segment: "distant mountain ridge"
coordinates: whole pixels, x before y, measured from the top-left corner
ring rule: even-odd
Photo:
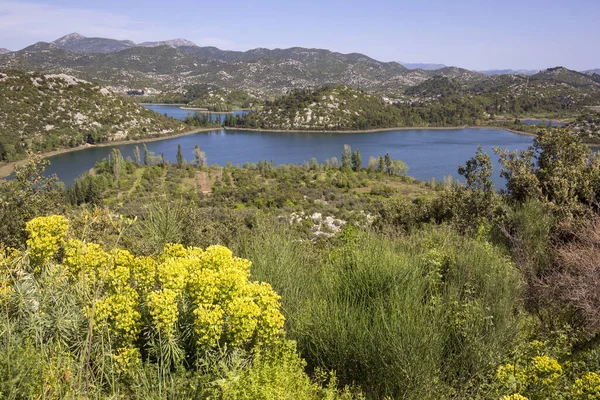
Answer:
[[[516,70],[510,69],[498,69],[496,70],[487,70],[479,71],[489,76],[500,75],[510,74],[511,75],[533,75],[539,72],[540,72],[540,70],[536,70],[520,69]]]
[[[116,52],[135,47],[152,47],[165,45],[176,48],[186,46],[197,46],[192,42],[181,38],[163,41],[145,42],[137,44],[129,40],[120,40],[96,37],[86,37],[78,33],[72,33],[52,41],[58,48],[74,52],[89,53],[107,53]]]
[[[222,50],[212,46],[198,46],[193,42],[182,38],[160,41],[148,41],[140,43],[136,43],[130,40],[121,40],[97,37],[87,37],[77,33],[71,33],[49,43],[56,45],[60,49],[78,53],[111,53],[138,47],[149,47],[168,46],[200,58],[210,58],[228,62],[237,61],[246,61],[250,59],[267,58],[279,59],[291,51],[298,50],[329,51],[322,49],[305,49],[298,47],[283,49],[273,49],[259,48],[243,51]],[[476,73],[481,73],[489,76],[509,74],[514,75],[533,75],[541,71],[532,69],[511,69],[473,70],[464,69]],[[449,66],[438,63],[419,63],[397,62],[408,70],[438,71]],[[47,49],[48,42],[39,42],[22,50],[35,51],[41,48]],[[584,73],[593,72],[600,74],[600,68],[583,71],[579,71]],[[5,54],[11,51],[7,49],[0,49],[0,54]],[[364,57],[368,57],[358,53],[352,53]]]
[[[360,53],[343,54],[323,49],[313,49],[296,47],[285,49],[271,49],[260,48],[244,51],[226,51],[213,47],[200,47],[183,40],[170,41],[170,45],[153,45],[161,42],[145,43],[154,47],[131,46],[132,42],[87,38],[72,34],[51,43],[39,42],[22,50],[0,56],[0,66],[30,70],[65,73],[123,90],[129,88],[150,88],[162,91],[176,91],[185,86],[201,83],[227,89],[240,90],[256,94],[285,91],[298,88],[311,88],[334,83],[346,84],[369,91],[391,92],[398,93],[407,87],[417,84],[437,75],[452,77],[466,83],[485,78],[483,74],[454,67],[447,67],[433,71],[410,70],[396,62],[382,62]],[[116,47],[128,47],[118,51],[107,51]],[[92,47],[103,51],[91,52]],[[73,52],[67,48],[83,50]]]
[[[329,84],[340,84],[352,86],[370,92],[386,93],[393,96],[400,95],[408,88],[422,83],[434,77],[443,77],[455,80],[458,85],[469,87],[495,87],[500,83],[511,86],[510,79],[491,80],[494,76],[505,77],[521,77],[538,75],[540,71],[524,70],[500,70],[480,72],[437,64],[406,63],[411,69],[397,62],[382,62],[360,53],[345,54],[323,49],[295,47],[270,49],[258,48],[245,51],[222,50],[211,46],[201,47],[185,39],[137,43],[131,41],[88,37],[73,32],[52,42],[39,42],[19,51],[0,54],[0,67],[13,68],[51,73],[66,73],[85,80],[97,82],[123,92],[132,88],[145,90],[146,94],[173,93],[186,93],[189,87],[200,84],[228,90],[242,91],[256,97],[272,96],[296,89],[312,89]],[[600,83],[600,75],[593,72],[586,73],[564,74],[556,71],[544,78],[543,74],[538,77],[555,83],[564,82],[577,87]],[[427,97],[432,88],[419,88]],[[433,85],[437,91],[441,81]]]
[[[448,67],[448,66],[444,64],[428,63],[414,63],[400,62],[400,64],[411,70],[416,69],[421,69],[429,71],[433,70],[437,70]]]

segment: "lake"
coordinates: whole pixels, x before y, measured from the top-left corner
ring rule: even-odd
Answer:
[[[409,167],[409,175],[425,181],[432,178],[441,179],[449,175],[457,177],[457,167],[474,155],[479,144],[488,154],[493,154],[492,148],[496,146],[512,150],[527,148],[532,142],[532,137],[515,134],[504,130],[486,129],[413,129],[363,133],[314,133],[264,132],[218,129],[206,132],[148,142],[148,150],[158,155],[164,153],[166,159],[172,162],[176,160],[177,147],[181,144],[184,157],[191,161],[194,157],[193,153],[196,143],[205,152],[209,164],[225,165],[228,161],[241,165],[247,162],[272,161],[276,164],[296,163],[300,164],[314,157],[321,163],[333,157],[340,159],[344,144],[349,144],[353,150],[359,150],[366,167],[369,158],[390,153],[392,158],[404,161]],[[50,174],[54,173],[69,186],[79,176],[94,166],[97,160],[107,157],[113,147],[119,148],[124,157],[133,156],[133,150],[136,144],[123,144],[115,146],[93,147],[49,157],[51,163],[46,172]],[[494,179],[498,187],[505,186],[499,176],[497,166]]]
[[[199,112],[196,110],[182,109],[180,106],[164,105],[142,105],[146,108],[156,112],[160,114],[168,116],[177,119],[182,120],[189,115],[193,115]],[[202,114],[206,114],[214,121],[218,120],[223,121],[227,115],[232,113],[203,112]],[[250,111],[244,110],[235,110],[232,112],[234,116],[247,114]]]

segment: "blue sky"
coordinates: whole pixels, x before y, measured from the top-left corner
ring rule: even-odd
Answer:
[[[382,61],[433,62],[473,69],[514,68],[537,69],[561,65],[578,70],[600,68],[600,0],[516,0],[494,1],[485,0],[337,1],[252,1],[124,0],[82,1],[63,0],[43,1],[0,1],[0,46],[15,50],[41,40],[51,41],[67,33],[77,32],[87,36],[98,36],[139,41],[160,40],[182,37],[203,45],[213,45],[223,49],[242,50],[259,47],[282,48],[296,46],[325,48],[341,52],[360,52]]]

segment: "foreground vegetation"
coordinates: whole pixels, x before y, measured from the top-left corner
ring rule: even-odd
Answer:
[[[600,161],[579,139],[565,130],[549,130],[536,138],[530,150],[511,154],[498,149],[507,183],[505,189],[497,193],[491,180],[492,158],[480,151],[458,169],[465,182],[417,182],[406,176],[407,166],[384,155],[361,168],[360,153],[346,146],[339,161],[278,166],[265,162],[241,166],[209,167],[201,148],[189,163],[181,157],[172,166],[142,149],[133,160],[123,159],[117,151],[69,189],[40,174],[43,166],[34,160],[19,170],[17,179],[0,185],[0,218],[7,222],[0,231],[2,243],[1,320],[0,391],[5,398],[210,398],[256,399],[371,398],[600,399],[599,326],[596,270],[598,257]]]

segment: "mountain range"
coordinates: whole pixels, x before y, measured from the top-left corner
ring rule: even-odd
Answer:
[[[516,70],[512,69],[497,69],[495,70],[487,70],[479,71],[489,76],[500,75],[510,74],[511,75],[533,75],[541,71],[539,70],[534,70],[520,69]]]
[[[537,71],[519,70],[470,71],[466,69],[438,64],[427,64],[382,62],[360,53],[344,54],[323,49],[294,47],[285,49],[258,48],[246,51],[228,51],[209,46],[201,47],[185,39],[137,43],[131,41],[102,38],[89,38],[73,32],[52,42],[39,42],[18,51],[4,53],[0,51],[0,67],[37,71],[47,73],[65,73],[79,78],[109,86],[118,91],[126,91],[131,88],[144,89],[146,94],[159,93],[185,93],[191,86],[201,84],[229,90],[241,90],[257,96],[276,94],[294,89],[313,88],[329,84],[346,84],[371,92],[380,92],[397,95],[434,77],[450,78],[458,85],[476,86],[494,86],[496,81],[489,79],[495,76],[517,76],[534,75]],[[568,74],[576,73],[565,80],[574,82],[597,81],[599,75],[591,70],[587,75],[564,69]]]
[[[448,66],[443,64],[427,63],[413,63],[401,62],[399,63],[409,69],[411,69],[436,70],[441,69],[446,67]]]
[[[184,40],[143,43],[135,46],[134,42],[100,38],[87,38],[77,34],[70,34],[50,43],[40,42],[18,51],[0,55],[0,67],[58,73],[65,73],[87,80],[98,82],[120,90],[128,88],[144,88],[156,91],[175,91],[192,84],[206,84],[228,89],[242,90],[259,94],[284,91],[296,88],[314,87],[332,83],[348,84],[365,90],[396,93],[435,76],[446,76],[467,83],[485,78],[484,74],[455,67],[446,67],[432,71],[420,69],[410,70],[396,62],[381,62],[360,53],[343,54],[322,49],[312,49],[296,47],[287,49],[272,49],[259,48],[246,51],[227,51],[212,47],[200,47]]]
[[[184,46],[196,46],[193,42],[183,39],[176,39],[164,41],[146,42],[137,44],[132,41],[126,40],[119,40],[106,38],[92,37],[86,37],[77,33],[71,33],[51,42],[59,48],[73,52],[92,53],[106,53],[115,52],[134,47],[154,47],[164,45],[176,48]]]

